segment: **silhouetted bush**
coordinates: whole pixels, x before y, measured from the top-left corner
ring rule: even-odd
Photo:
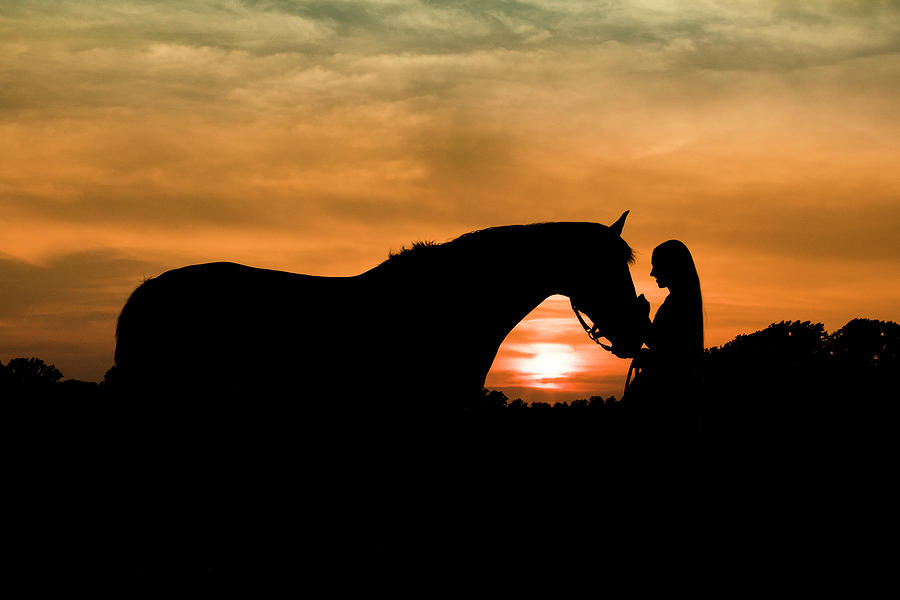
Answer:
[[[897,354],[900,349],[899,327],[896,323],[861,319],[855,319],[831,335],[827,334],[821,324],[797,321],[776,323],[759,332],[740,336],[721,347],[707,350],[704,362],[706,408],[711,426],[732,432],[772,431],[800,437],[814,436],[820,438],[875,428],[893,417],[896,409],[894,400],[898,384]]]
[[[6,367],[7,378],[12,385],[27,386],[38,386],[51,385],[57,383],[63,376],[61,372],[53,365],[48,365],[40,358],[15,358],[10,360]]]

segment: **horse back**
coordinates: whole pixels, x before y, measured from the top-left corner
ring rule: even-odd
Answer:
[[[131,389],[190,390],[195,397],[206,389],[213,393],[228,390],[245,394],[281,385],[293,379],[301,389],[304,378],[327,362],[334,349],[333,317],[353,284],[353,278],[318,277],[249,267],[232,263],[209,263],[172,270],[145,282],[134,291],[122,311],[117,328],[116,367]]]

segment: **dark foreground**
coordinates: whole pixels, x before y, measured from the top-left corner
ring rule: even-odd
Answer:
[[[894,325],[860,320],[851,340],[807,323],[783,323],[735,341],[706,355],[705,388],[683,398],[673,391],[662,412],[599,399],[554,408],[510,403],[496,393],[415,414],[394,412],[385,398],[364,414],[327,410],[328,403],[280,412],[255,410],[261,403],[249,398],[238,413],[184,413],[176,394],[151,405],[132,403],[105,387],[78,386],[19,389],[5,397],[11,454],[7,516],[15,570],[33,585],[110,587],[128,594],[159,595],[196,587],[225,593],[287,587],[296,592],[361,593],[507,592],[544,587],[556,596],[577,583],[594,592],[662,587],[690,591],[772,590],[771,586],[851,585],[855,592],[874,582],[888,559],[880,547],[893,536],[898,345]]]

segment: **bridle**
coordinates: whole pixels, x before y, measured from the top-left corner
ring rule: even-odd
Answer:
[[[578,320],[588,335],[590,339],[598,344],[607,351],[612,351],[612,346],[601,342],[599,338],[606,337],[599,333],[599,326],[595,323],[589,327],[574,302],[570,297],[570,302],[573,310]],[[627,394],[634,376],[640,371],[640,366],[638,356],[634,356],[631,360],[624,388],[623,395]]]
[[[607,337],[600,333],[599,326],[595,323],[589,327],[582,316],[573,299],[570,296],[570,302],[573,310],[578,320],[588,335],[590,339],[598,344],[606,350],[612,352],[612,344],[606,344],[600,341],[600,338]],[[633,380],[641,370],[640,359],[639,353],[632,358],[626,380],[624,393],[627,394]],[[643,294],[639,299],[644,299]],[[649,303],[647,308],[649,312]]]
[[[599,339],[605,336],[599,332],[599,326],[595,323],[589,327],[582,316],[580,311],[576,306],[574,300],[570,298],[571,306],[578,320],[588,335],[590,339],[598,344],[607,351],[612,351],[612,345],[605,344]]]

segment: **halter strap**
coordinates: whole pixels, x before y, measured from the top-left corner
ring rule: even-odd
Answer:
[[[589,327],[582,316],[579,310],[575,305],[574,300],[570,299],[570,304],[578,320],[588,335],[590,339],[598,344],[607,351],[612,351],[612,346],[605,344],[599,340],[603,335],[599,333],[598,327],[595,323],[593,326]]]

